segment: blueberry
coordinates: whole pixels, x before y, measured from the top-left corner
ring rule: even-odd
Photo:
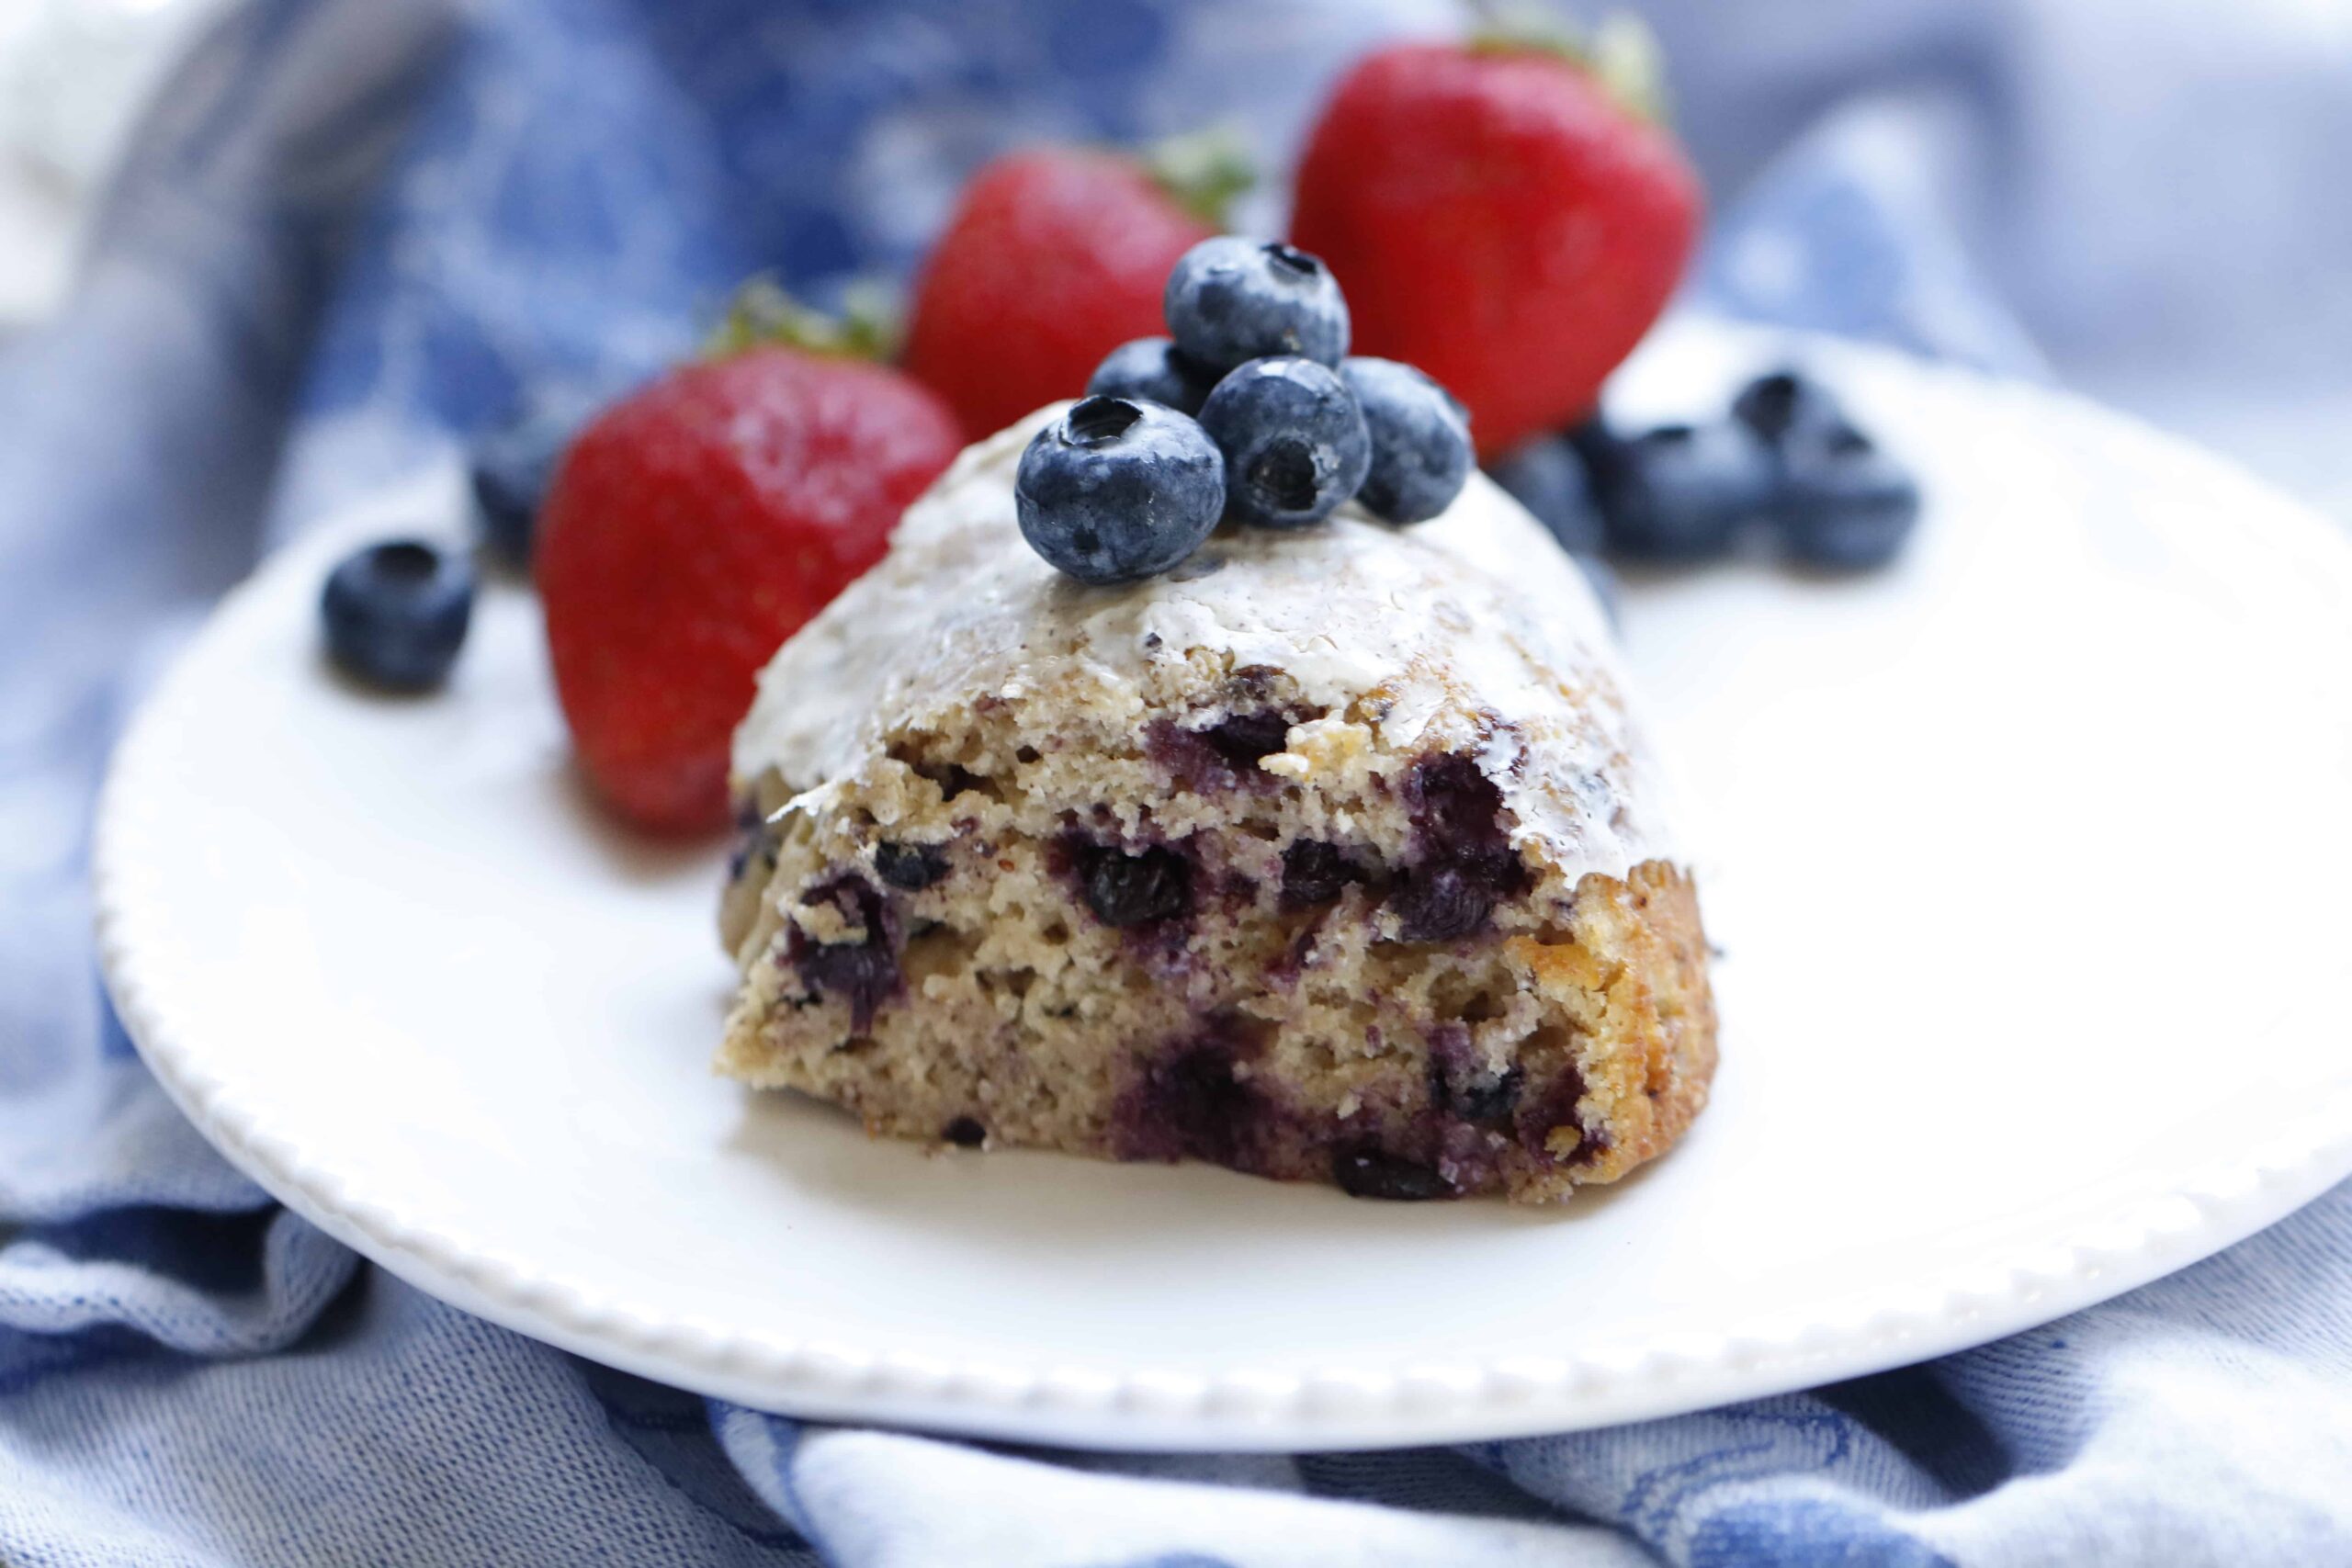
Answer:
[[[1509,828],[1501,789],[1472,756],[1457,751],[1431,751],[1416,761],[1406,781],[1404,793],[1416,841],[1437,850],[1501,854],[1509,846]]]
[[[1414,861],[1387,894],[1387,904],[1399,919],[1399,939],[1408,942],[1447,941],[1473,933],[1484,925],[1494,904],[1525,890],[1527,873],[1510,840],[1500,789],[1470,757],[1458,753],[1434,753],[1417,762],[1406,780],[1405,795],[1413,828]]]
[[[1566,430],[1563,434],[1583,463],[1595,498],[1602,496],[1624,471],[1629,443],[1625,435],[1611,423],[1603,411],[1597,409],[1581,423]]]
[[[1334,1182],[1350,1196],[1387,1201],[1418,1201],[1454,1196],[1453,1190],[1434,1167],[1367,1145],[1341,1145],[1333,1150],[1332,1169]]]
[[[1744,424],[1726,420],[1701,425],[1668,424],[1646,432],[1627,442],[1617,459],[1617,471],[1600,491],[1610,546],[1629,557],[1660,562],[1696,562],[1725,552],[1744,525],[1769,513],[1774,498],[1774,465],[1768,452]]]
[[[1144,730],[1145,753],[1166,773],[1174,787],[1188,793],[1205,793],[1240,788],[1261,789],[1274,787],[1274,777],[1259,770],[1261,760],[1284,749],[1290,720],[1283,712],[1271,710],[1236,713],[1209,727],[1193,730],[1166,717],[1154,720]]]
[[[1398,915],[1398,940],[1410,942],[1452,941],[1471,934],[1485,925],[1495,901],[1489,884],[1473,869],[1443,863],[1410,868],[1389,896],[1389,907]]]
[[[582,396],[568,395],[545,400],[522,416],[479,437],[470,456],[470,479],[480,536],[492,557],[517,571],[529,566],[539,513],[562,457],[591,407]]]
[[[1023,536],[1050,565],[1084,582],[1104,584],[1133,581],[1169,570],[1189,558],[1215,528],[1225,504],[1225,467],[1216,446],[1195,421],[1153,401],[1091,396],[1038,433],[1021,457],[1016,482],[1016,512]]]
[[[1141,1062],[1136,1080],[1121,1096],[1113,1113],[1113,1143],[1120,1159],[1173,1160],[1189,1157],[1243,1170],[1259,1168],[1281,1124],[1279,1110],[1250,1081],[1243,1065],[1260,1047],[1229,1019],[1211,1018],[1204,1033]]]
[[[1523,1082],[1523,1070],[1515,1065],[1498,1075],[1476,1075],[1459,1084],[1450,1085],[1450,1111],[1455,1117],[1473,1122],[1497,1122],[1508,1120],[1516,1107]]]
[[[474,571],[463,555],[424,541],[402,540],[371,545],[345,557],[331,572],[322,592],[322,608],[328,649],[334,663],[351,676],[385,690],[411,692],[435,688],[445,680],[468,633],[475,592]]]
[[[1156,401],[1187,414],[1195,413],[1218,378],[1215,371],[1191,361],[1166,337],[1136,338],[1112,351],[1092,374],[1086,389],[1089,395]]]
[[[1080,877],[1088,906],[1103,925],[1124,928],[1185,917],[1192,911],[1191,865],[1180,852],[1156,845],[1131,855],[1113,846],[1087,846],[1079,856]]]
[[[1794,369],[1785,367],[1754,378],[1736,394],[1732,406],[1733,416],[1768,444],[1777,446],[1794,435],[1810,431],[1822,431],[1844,423],[1843,413],[1832,393]]]
[[[1839,424],[1801,434],[1788,446],[1776,519],[1789,554],[1804,564],[1831,570],[1861,570],[1883,566],[1894,557],[1914,529],[1919,514],[1920,493],[1913,476],[1869,439],[1848,424]]]
[[[1291,724],[1288,716],[1277,709],[1234,713],[1198,732],[1200,739],[1216,754],[1230,770],[1239,773],[1256,768],[1264,758],[1284,750]]]
[[[808,908],[829,904],[859,934],[854,939],[832,942],[816,942],[797,922],[788,929],[786,957],[812,995],[842,998],[850,1006],[853,1035],[865,1036],[880,1004],[899,990],[902,981],[896,956],[898,925],[883,895],[857,875],[845,874],[805,891],[798,902]]]
[[[1604,541],[1604,526],[1585,460],[1566,436],[1551,436],[1526,442],[1489,466],[1489,476],[1547,528],[1567,552],[1581,557],[1598,553]]]
[[[1220,380],[1201,410],[1200,423],[1225,456],[1227,514],[1246,524],[1280,528],[1298,527],[1319,521],[1363,487],[1371,464],[1371,437],[1354,398],[1336,373],[1306,358],[1275,357],[1250,361]]]
[[[1350,315],[1336,281],[1319,258],[1280,243],[1263,243],[1227,234],[1200,242],[1177,261],[1165,288],[1164,313],[1176,344],[1188,356],[1216,370],[1229,370],[1253,358],[1300,355],[1335,368],[1346,354],[1350,339]]]
[[[902,891],[921,891],[934,885],[946,876],[951,867],[944,846],[886,841],[876,846],[875,865],[877,875],[888,885]]]
[[[1323,840],[1299,838],[1283,851],[1280,901],[1285,908],[1304,908],[1320,906],[1336,900],[1350,884],[1362,879],[1362,874],[1351,864],[1338,845]]]
[[[1358,498],[1368,510],[1387,522],[1409,525],[1441,514],[1460,492],[1474,461],[1466,411],[1450,392],[1416,367],[1385,359],[1357,356],[1341,362],[1340,376],[1361,410],[1371,441],[1371,464]]]

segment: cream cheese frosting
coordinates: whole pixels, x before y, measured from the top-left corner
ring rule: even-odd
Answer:
[[[739,788],[772,770],[798,795],[787,809],[820,810],[830,788],[876,758],[887,732],[926,728],[986,695],[1014,702],[1083,682],[1091,707],[1132,705],[1137,728],[1154,717],[1145,694],[1156,664],[1204,655],[1286,672],[1305,698],[1331,716],[1293,728],[1285,750],[1262,760],[1267,772],[1304,780],[1349,723],[1376,724],[1386,747],[1435,746],[1472,751],[1502,791],[1516,846],[1537,851],[1573,876],[1594,871],[1623,878],[1638,863],[1671,856],[1654,771],[1624,705],[1623,682],[1602,611],[1577,567],[1523,509],[1478,472],[1442,516],[1408,529],[1385,525],[1352,505],[1308,530],[1223,530],[1175,573],[1132,585],[1091,588],[1061,575],[1029,549],[1018,532],[1012,484],[1022,449],[1066,404],[1051,406],[965,451],[903,519],[888,557],[786,643],[762,673],[757,700],[735,736],[733,760]]]

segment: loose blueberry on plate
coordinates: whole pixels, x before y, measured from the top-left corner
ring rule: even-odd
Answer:
[[[1214,389],[1201,410],[1200,423],[1225,456],[1227,513],[1244,524],[1279,528],[1306,526],[1320,520],[1362,489],[1372,463],[1372,443],[1363,412],[1340,376],[1314,361],[1295,356],[1253,360],[1232,372]]]
[[[1489,476],[1534,516],[1570,554],[1582,557],[1599,552],[1605,540],[1604,525],[1585,461],[1568,438],[1552,435],[1523,444],[1488,466]]]
[[[1732,415],[1770,446],[1778,447],[1792,438],[1807,432],[1818,432],[1846,423],[1837,399],[1816,382],[1793,368],[1781,368],[1754,378],[1737,393],[1732,405]]]
[[[1160,403],[1190,415],[1196,412],[1217,378],[1216,373],[1190,360],[1166,337],[1136,338],[1111,352],[1091,377],[1086,389],[1088,395],[1146,400]]]
[[[1416,367],[1379,357],[1352,357],[1341,362],[1340,378],[1356,400],[1371,441],[1370,468],[1357,497],[1368,510],[1389,523],[1407,525],[1426,521],[1442,513],[1461,491],[1474,460],[1466,411],[1444,388]]]
[[[1104,584],[1133,581],[1169,570],[1191,555],[1215,528],[1226,502],[1226,471],[1217,446],[1193,420],[1154,401],[1091,396],[1035,435],[1023,456],[1016,474],[1016,513],[1023,536],[1050,565],[1084,582]]]
[[[343,558],[329,575],[321,599],[327,649],[334,664],[356,679],[388,691],[416,692],[437,687],[446,678],[466,637],[475,593],[473,569],[462,555],[424,541],[401,540],[370,545]]]
[[[1200,242],[1177,261],[1165,288],[1164,311],[1176,344],[1187,356],[1218,370],[1228,370],[1254,358],[1299,355],[1335,368],[1348,351],[1350,315],[1337,283],[1319,258],[1280,243],[1265,243],[1226,234]]]
[[[1668,424],[1628,440],[1616,458],[1617,471],[1600,491],[1610,547],[1630,558],[1659,562],[1697,562],[1727,551],[1744,526],[1769,514],[1775,500],[1774,466],[1768,453],[1744,424],[1726,420],[1702,424]]]
[[[490,431],[478,440],[471,453],[469,475],[480,534],[492,557],[516,571],[529,568],[538,515],[560,459],[590,408],[581,398],[566,398],[546,401],[508,423]]]
[[[1783,479],[1775,516],[1789,555],[1804,564],[1835,570],[1865,570],[1886,565],[1901,548],[1917,523],[1921,497],[1915,479],[1873,442],[1851,426],[1840,423],[1797,438],[1786,450]]]
[[[1583,421],[1562,434],[1583,463],[1595,498],[1601,496],[1624,469],[1629,439],[1609,420],[1603,411],[1597,409]]]

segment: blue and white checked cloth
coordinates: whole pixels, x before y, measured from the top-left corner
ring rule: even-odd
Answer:
[[[1378,33],[1451,20],[1437,0],[526,0],[463,11],[383,0],[253,0],[182,66],[124,168],[75,299],[51,328],[0,348],[0,1560],[45,1564],[806,1563],[1114,1568],[1368,1564],[2352,1564],[2352,1189],[2184,1275],[1984,1350],[1808,1393],[1614,1431],[1380,1455],[1160,1459],[1035,1452],[801,1424],[715,1404],[599,1369],[463,1315],[368,1269],[234,1174],[165,1105],[108,1015],[91,970],[84,869],[91,794],[109,738],[148,672],[265,543],[549,385],[609,389],[673,355],[729,282],[765,266],[816,292],[858,269],[903,269],[978,156],[1026,136],[1144,137],[1231,115],[1279,153],[1336,65]],[[1951,92],[2003,93],[1999,49],[1926,6],[1928,51],[1880,39],[1929,90],[1833,115],[1770,165],[1719,223],[1698,292],[1711,305],[2032,372],[2028,337],[1973,275],[1922,175],[1951,136]],[[1695,6],[1660,13],[1701,83],[1748,80],[1707,56]],[[1685,96],[1696,147],[1753,161],[1756,142]],[[1744,6],[1732,34],[1756,78],[1777,68]],[[1792,35],[1856,6],[1808,0],[1784,9]]]

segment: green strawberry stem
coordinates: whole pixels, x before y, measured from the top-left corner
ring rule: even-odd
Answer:
[[[1189,214],[1215,228],[1226,229],[1231,202],[1256,184],[1257,173],[1245,135],[1234,125],[1221,124],[1163,140],[1140,154],[1145,169],[1158,186]]]
[[[1468,42],[1473,51],[1509,52],[1532,50],[1559,55],[1587,71],[1622,110],[1645,121],[1664,126],[1670,119],[1662,51],[1654,33],[1639,17],[1628,12],[1611,12],[1589,30],[1580,30],[1557,11],[1536,0],[1468,0],[1476,21]]]
[[[797,299],[771,276],[761,273],[740,284],[718,326],[705,339],[701,357],[717,360],[757,346],[782,344],[815,354],[886,362],[896,355],[899,325],[893,296],[888,286],[864,278],[843,288],[842,312],[829,315]]]

